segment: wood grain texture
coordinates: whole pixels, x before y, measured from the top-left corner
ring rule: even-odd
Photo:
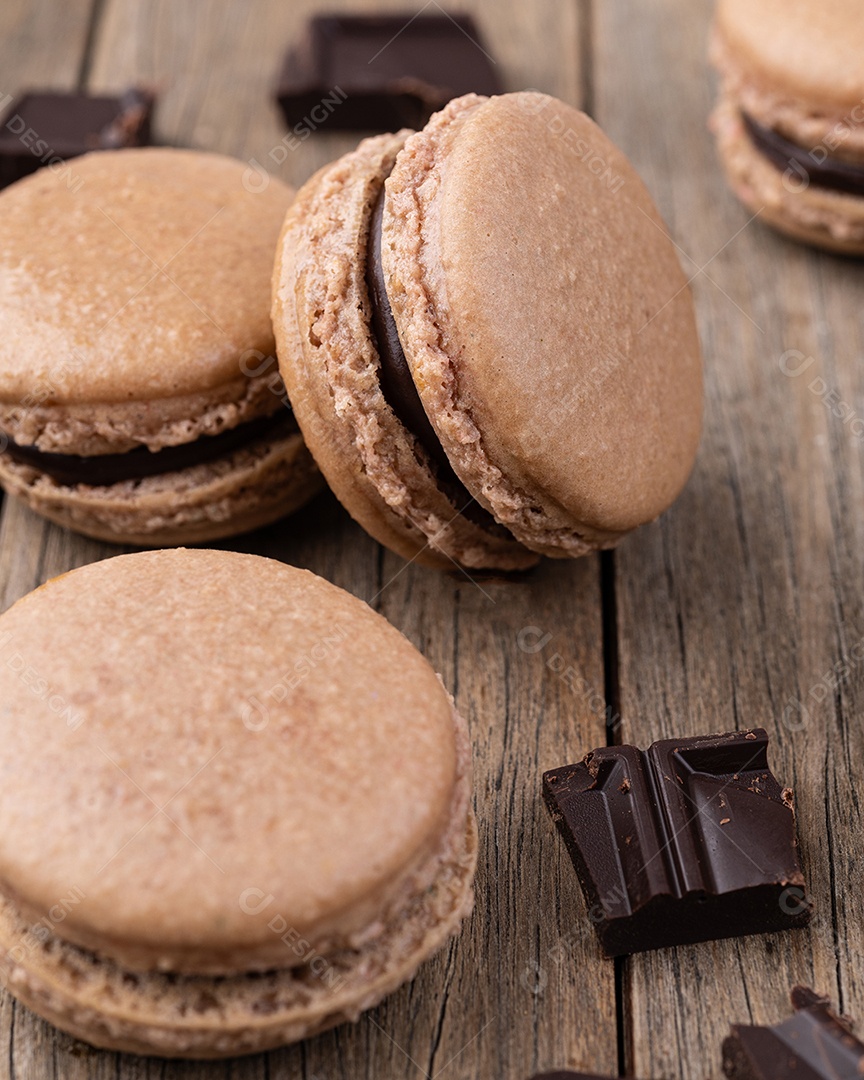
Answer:
[[[95,0],[72,0],[61,4],[53,0],[5,0],[0,7],[0,98],[30,89],[50,89],[67,90],[78,85],[84,71],[96,10]]]
[[[862,969],[864,874],[854,847],[862,825],[855,775],[864,761],[864,734],[861,727],[863,550],[862,428],[845,414],[864,415],[862,308],[864,272],[860,263],[811,252],[771,233],[735,202],[724,187],[705,122],[713,100],[704,60],[711,4],[652,0],[635,20],[625,4],[597,4],[594,29],[596,118],[634,161],[660,204],[693,282],[707,367],[706,427],[699,463],[684,497],[664,519],[624,545],[616,555],[622,740],[645,746],[658,737],[762,725],[772,734],[774,772],[795,789],[802,857],[817,909],[812,931],[717,943],[635,957],[623,964],[629,1066],[637,1076],[719,1077],[721,1042],[731,1022],[774,1022],[789,1014],[788,987],[798,980],[827,993],[853,1016],[864,1016]]]
[[[383,552],[324,494],[302,515],[224,545],[306,566],[371,603],[412,639],[438,669],[470,723],[475,745],[475,789],[482,836],[476,913],[457,942],[423,968],[417,979],[358,1022],[277,1053],[228,1063],[170,1063],[97,1052],[59,1033],[2,997],[0,1076],[42,1077],[228,1078],[302,1077],[306,1080],[415,1080],[419,1078],[526,1077],[538,1069],[568,1066],[617,1071],[614,970],[601,961],[593,935],[583,921],[577,882],[540,801],[540,772],[605,740],[599,560],[543,567],[523,582],[478,581],[426,571]],[[225,0],[106,0],[94,29],[87,69],[92,90],[112,90],[140,81],[156,84],[161,93],[156,134],[162,142],[217,150],[258,162],[295,185],[357,141],[352,137],[319,131],[278,162],[270,152],[286,133],[269,97],[284,47],[318,4],[261,0],[241,5]],[[479,0],[466,6],[476,14],[508,88],[534,86],[578,103],[583,89],[578,5],[549,0],[529,5]],[[10,499],[0,522],[0,588],[4,607],[49,577],[122,550],[59,530]],[[404,1],[375,4],[405,12]],[[366,3],[328,5],[362,10]]]

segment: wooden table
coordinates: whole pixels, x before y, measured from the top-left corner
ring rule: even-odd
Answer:
[[[864,459],[860,417],[864,417],[864,271],[861,264],[812,252],[770,234],[726,193],[706,127],[714,86],[705,59],[710,0],[471,0],[509,88],[536,87],[586,107],[635,162],[669,224],[695,295],[707,367],[705,435],[697,468],[683,497],[662,520],[625,541],[615,555],[542,565],[525,583],[478,582],[408,566],[369,540],[327,494],[296,518],[240,539],[235,546],[310,568],[372,603],[420,647],[453,690],[473,732],[481,845],[476,912],[459,939],[406,986],[357,1023],[277,1053],[223,1064],[167,1063],[94,1051],[59,1034],[5,996],[0,1001],[0,1075],[29,1080],[128,1077],[342,1080],[522,1080],[538,1069],[564,1067],[648,1077],[720,1077],[720,1043],[731,1022],[771,1022],[787,1015],[790,984],[810,983],[864,1023],[862,807],[855,770],[864,768],[861,714],[864,691]],[[615,740],[646,745],[658,737],[764,725],[772,732],[774,772],[796,790],[802,853],[816,906],[813,930],[652,953],[612,964],[600,956],[572,870],[540,801],[540,773],[607,741],[607,714]],[[5,0],[0,8],[0,96],[33,85],[111,90],[139,80],[161,86],[157,134],[163,142],[210,149],[265,163],[285,132],[268,97],[281,52],[317,3],[300,0]],[[4,607],[54,574],[119,552],[47,524],[7,499],[0,528],[0,585]],[[288,153],[279,175],[296,184],[353,144],[324,129]],[[419,8],[421,4],[376,1],[376,7]]]

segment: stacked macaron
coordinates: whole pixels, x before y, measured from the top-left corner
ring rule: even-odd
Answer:
[[[5,329],[0,344],[0,483],[46,517],[97,538],[148,545],[199,541],[233,534],[274,520],[305,502],[321,482],[289,410],[273,356],[274,343],[268,312],[268,284],[278,231],[294,193],[275,179],[262,191],[246,190],[241,162],[213,154],[167,148],[92,153],[75,162],[76,187],[45,168],[2,193],[4,240],[0,254],[0,318]]]
[[[719,0],[711,56],[722,77],[721,95],[713,119],[720,155],[734,191],[750,210],[766,222],[798,239],[847,254],[864,254],[864,7],[856,0]]]
[[[38,695],[16,666],[0,663],[0,978],[24,1003],[63,1029],[99,1046],[167,1056],[212,1057],[254,1052],[292,1041],[357,1016],[403,982],[454,933],[470,910],[477,835],[470,799],[470,757],[465,726],[432,669],[408,642],[365,604],[309,573],[252,555],[182,549],[119,556],[72,572],[27,596],[0,618],[0,651],[13,652],[49,689]]]

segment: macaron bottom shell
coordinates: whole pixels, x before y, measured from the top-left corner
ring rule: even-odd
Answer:
[[[415,974],[419,966],[454,935],[473,907],[472,884],[477,855],[477,828],[473,813],[469,811],[462,848],[453,854],[432,886],[389,922],[380,935],[365,946],[324,956],[316,952],[304,966],[253,974],[219,977],[129,972],[117,964],[48,934],[36,937],[11,901],[0,893],[0,981],[26,1006],[65,1032],[100,1048],[165,1057],[216,1059],[260,1052],[307,1038],[342,1023],[354,1021]]]
[[[43,517],[95,539],[144,547],[203,542],[223,538],[264,526],[300,508],[323,487],[323,481],[300,435],[295,432],[283,437],[266,439],[239,449],[230,455],[177,471],[106,486],[62,485],[34,468],[14,462],[8,455],[0,455],[0,484]]]

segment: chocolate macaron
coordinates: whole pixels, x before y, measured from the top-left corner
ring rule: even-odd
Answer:
[[[402,635],[360,601],[310,573],[252,555],[177,548],[123,555],[65,574],[22,599],[0,618],[0,976],[15,997],[57,1026],[97,1046],[157,1055],[202,1058],[252,1053],[290,1042],[357,1017],[402,983],[457,930],[470,909],[477,840],[470,796],[470,754],[465,726],[431,667]]]
[[[797,239],[846,254],[864,254],[864,9],[858,0],[719,0],[711,47],[712,59],[721,76],[720,96],[712,120],[722,163],[735,194],[760,219]]]
[[[631,165],[587,116],[559,101],[533,91],[486,98],[470,95],[454,100],[421,130],[371,138],[306,182],[287,216],[275,261],[273,317],[280,367],[306,442],[339,499],[371,534],[406,558],[441,567],[521,569],[545,555],[564,557],[613,546],[630,530],[657,517],[678,495],[692,468],[701,426],[701,363],[691,297],[659,213]]]
[[[44,169],[6,189],[0,197],[4,241],[0,253],[0,447],[0,484],[46,517],[96,538],[151,546],[224,537],[274,520],[305,502],[321,482],[302,440],[276,368],[269,312],[269,278],[280,225],[294,193],[274,178],[261,191],[260,176],[248,184],[245,164],[220,155],[177,149],[136,149],[85,155],[60,174]]]

